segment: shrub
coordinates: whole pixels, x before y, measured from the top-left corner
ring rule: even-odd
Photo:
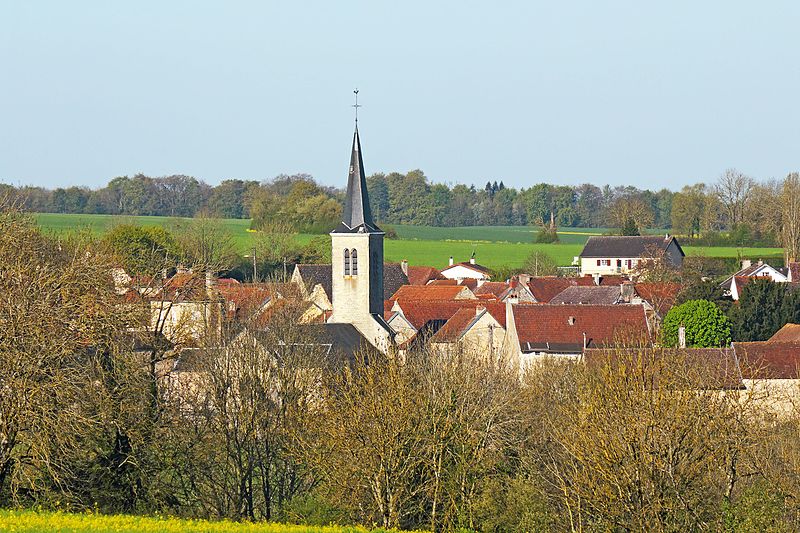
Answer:
[[[731,324],[729,319],[716,304],[706,300],[689,300],[683,304],[672,308],[667,314],[662,325],[662,342],[667,346],[678,347],[679,339],[679,328],[684,325],[686,337],[686,345],[693,347],[715,347],[726,346],[731,340]]]

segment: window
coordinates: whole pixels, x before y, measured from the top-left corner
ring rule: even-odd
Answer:
[[[599,258],[597,261],[597,266],[601,266],[601,261]]]
[[[352,269],[352,275],[357,277],[358,273],[357,251],[358,250],[354,249],[353,249],[351,253]]]
[[[350,251],[347,249],[345,249],[344,254],[344,275],[349,277],[350,273]]]
[[[621,259],[617,259],[617,267],[620,268],[622,267],[622,261]]]
[[[597,260],[597,266],[611,266],[611,260],[609,259],[604,259],[600,260]]]

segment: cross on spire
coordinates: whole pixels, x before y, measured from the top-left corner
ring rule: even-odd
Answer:
[[[355,104],[352,106],[355,110],[355,122],[357,126],[358,120],[358,108],[363,106],[358,104],[358,96],[359,90],[357,87],[353,92],[355,96]]]

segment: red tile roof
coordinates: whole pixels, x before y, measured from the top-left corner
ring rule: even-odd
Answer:
[[[787,323],[769,339],[765,342],[800,342],[800,324]]]
[[[473,291],[476,296],[479,296],[488,294],[498,298],[501,298],[509,289],[511,285],[507,282],[497,282],[487,281],[480,285]]]
[[[649,283],[639,283],[635,284],[635,292],[644,300],[651,304],[660,315],[665,315],[674,305],[677,297],[682,287],[679,283],[659,283],[651,282]]]
[[[734,342],[733,347],[741,368],[742,376],[746,379],[800,379],[800,343],[774,342]]]
[[[630,280],[623,276],[611,275],[603,275],[599,277],[599,282],[597,285],[601,286],[620,285],[625,282]],[[588,279],[592,281],[592,284],[594,284],[593,276],[587,275],[580,279]]]
[[[790,262],[787,267],[789,274],[790,280],[793,282],[800,282],[800,262]]]
[[[513,308],[516,329],[521,348],[525,351],[553,348],[551,345],[566,346],[572,349],[583,346],[585,333],[587,346],[597,347],[624,343],[649,341],[650,336],[643,305],[637,305],[518,305]]]
[[[440,300],[463,299],[474,299],[474,296],[469,289],[463,286],[447,286],[427,285],[423,286],[405,285],[400,287],[397,291],[391,298],[391,300]]]
[[[741,297],[742,289],[754,278],[746,276],[736,276],[733,278],[736,286],[737,293],[739,297]]]
[[[497,302],[492,303],[479,304],[474,307],[464,307],[460,309],[437,331],[435,335],[431,338],[432,342],[456,342],[484,309],[504,328],[506,324],[506,304]]]
[[[468,287],[469,289],[474,291],[477,287],[478,283],[478,280],[472,278],[462,279],[460,285],[463,286]]]
[[[433,267],[423,266],[408,266],[407,276],[411,285],[426,285],[430,280],[443,279],[444,277],[439,270]]]
[[[427,286],[451,286],[458,285],[458,280],[452,279],[444,279],[440,280],[432,280],[427,283]]]
[[[461,309],[470,309],[474,314],[476,306],[486,307],[495,319],[502,324],[505,324],[505,309],[504,304],[487,302],[474,299],[470,300],[436,300],[400,301],[399,306],[404,317],[418,330],[431,321],[447,321],[457,312]]]
[[[566,278],[551,276],[546,277],[537,277],[529,279],[528,287],[536,300],[541,303],[548,303],[558,294],[568,287],[573,286],[593,286],[594,283],[591,277],[577,278]]]

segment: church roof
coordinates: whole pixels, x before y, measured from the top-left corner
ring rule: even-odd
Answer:
[[[332,233],[373,233],[382,231],[374,223],[371,212],[361,151],[360,139],[357,126],[354,135],[349,169],[347,191],[344,205],[342,221]]]

